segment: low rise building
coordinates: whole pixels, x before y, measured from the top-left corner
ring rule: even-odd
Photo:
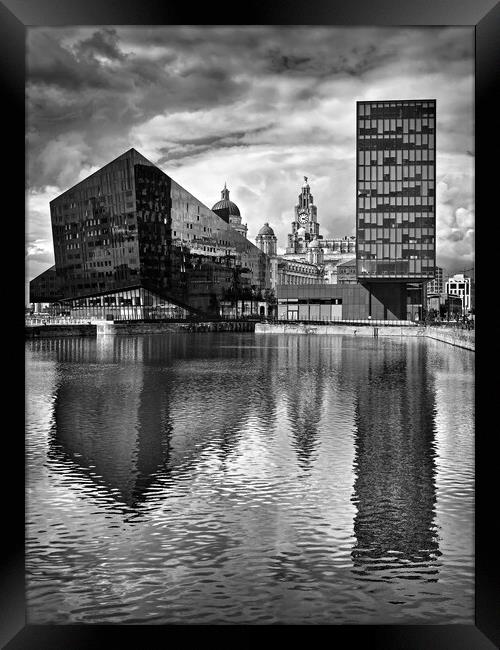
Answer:
[[[354,259],[339,263],[337,266],[337,284],[357,284],[356,260]]]
[[[471,279],[463,274],[455,274],[446,280],[446,285],[445,292],[448,294],[459,296],[462,304],[462,312],[465,313],[469,311],[472,307],[471,296]]]

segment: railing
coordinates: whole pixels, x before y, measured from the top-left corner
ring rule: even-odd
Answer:
[[[462,321],[464,320],[456,321],[426,321],[425,324],[426,326],[433,327],[445,328],[455,330],[475,330],[475,321],[471,319],[471,320]]]
[[[346,319],[312,320],[268,318],[262,320],[262,322],[270,324],[277,324],[281,325],[285,324],[290,325],[343,325],[370,326],[394,326],[413,326],[421,325],[423,324],[408,320],[387,320],[365,319]]]
[[[30,327],[52,325],[84,325],[95,324],[95,319],[79,319],[68,317],[58,317],[39,316],[35,317],[25,317],[25,326]]]

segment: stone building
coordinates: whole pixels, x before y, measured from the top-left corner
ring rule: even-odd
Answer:
[[[295,216],[291,226],[291,232],[288,236],[288,244],[285,253],[282,257],[287,260],[306,261],[321,268],[324,284],[337,284],[337,265],[343,262],[354,259],[356,255],[356,239],[352,236],[345,236],[341,238],[325,238],[320,233],[320,224],[318,220],[318,212],[306,177],[304,177],[304,184],[298,197],[298,202],[295,208]]]
[[[276,238],[273,230],[267,222],[257,235],[256,245],[271,258],[270,279],[272,289],[278,284],[337,284],[337,265],[355,259],[356,249],[356,238],[348,235],[341,238],[324,238],[320,233],[320,225],[318,221],[318,211],[305,176],[304,184],[298,197],[298,202],[294,210],[295,214],[287,240],[287,246],[284,254],[277,255]]]

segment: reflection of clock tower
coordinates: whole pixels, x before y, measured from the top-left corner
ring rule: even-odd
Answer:
[[[303,177],[305,182],[302,188],[298,203],[295,207],[295,218],[292,224],[292,231],[288,236],[288,246],[285,253],[298,253],[305,252],[308,242],[319,236],[319,225],[317,221],[317,209],[313,202],[313,197],[310,191],[310,187],[307,181],[307,177]]]

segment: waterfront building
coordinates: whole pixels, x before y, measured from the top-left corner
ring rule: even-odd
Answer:
[[[297,286],[289,285],[278,285],[276,291],[278,306],[278,320],[327,321],[357,320],[366,321],[370,319],[377,320],[407,320],[397,318],[404,285],[399,285],[400,291],[394,291],[393,287],[387,285],[388,290],[381,295],[375,293],[367,286],[361,283],[351,284],[338,284],[332,285],[326,284]]]
[[[238,206],[229,199],[229,191],[225,183],[224,188],[221,192],[221,200],[212,207],[212,211],[214,212],[232,226],[234,230],[246,238],[248,229],[246,224],[242,224],[242,218]]]
[[[434,278],[435,260],[435,162],[436,100],[408,100],[404,101],[357,101],[357,209],[356,213],[357,277],[375,293],[381,295],[387,292],[387,283],[392,284],[394,293],[400,291],[402,302],[397,311],[399,317],[421,317],[425,298],[424,284]],[[397,286],[398,282],[407,287],[406,300]]]
[[[292,258],[289,256],[277,255],[277,239],[271,226],[266,222],[259,232],[256,238],[256,246],[268,256],[269,260],[269,288],[275,291],[277,284],[293,284],[297,285],[302,284],[317,284],[324,282],[324,273],[322,265],[322,251],[314,245],[314,240],[308,250],[308,260],[302,257]]]
[[[276,290],[277,285],[315,285],[324,283],[323,273],[321,268],[316,264],[303,260],[289,260],[282,256],[270,257],[270,288]]]
[[[286,285],[317,284],[337,284],[337,266],[343,262],[355,259],[355,237],[347,236],[340,238],[324,238],[320,231],[317,207],[314,203],[307,177],[304,177],[304,184],[299,195],[285,253],[277,256],[277,241],[272,228],[266,222],[259,232],[256,239],[257,246],[270,257],[270,286],[273,290],[280,284]]]
[[[308,177],[304,177],[304,184],[300,193],[298,203],[295,207],[295,217],[292,223],[292,231],[288,236],[288,245],[286,249],[286,254],[302,253],[306,253],[308,243],[319,236],[319,224],[317,220],[317,208],[314,204],[313,196],[310,191],[310,187],[307,181]]]
[[[295,209],[294,219],[291,224],[291,231],[288,235],[285,253],[281,257],[286,260],[307,261],[312,264],[316,264],[320,269],[324,283],[333,284],[337,283],[337,265],[345,261],[355,259],[356,249],[356,239],[353,235],[335,238],[326,238],[321,234],[318,219],[318,210],[311,193],[308,181],[308,177],[304,177],[304,183],[301,189]]]
[[[328,278],[328,261],[335,253],[319,233],[317,214],[307,181],[300,195],[285,257],[302,255],[319,241],[323,251],[323,275],[331,286],[327,291],[324,287],[289,287],[278,284],[276,288],[279,318],[293,319],[324,320],[329,308],[333,319],[415,320],[423,317],[426,305],[426,283],[435,278],[435,134],[436,100],[409,100],[403,101],[357,102],[356,238],[351,239],[357,253],[334,263],[335,280]]]
[[[443,268],[436,266],[435,269],[435,275],[434,279],[428,282],[426,286],[428,294],[439,294],[444,293],[445,289],[444,272]]]
[[[258,300],[269,283],[268,258],[225,219],[214,212],[134,149],[126,152],[50,202],[56,274],[63,307],[73,316],[123,319],[159,318],[170,315],[183,317],[186,313],[218,314],[220,300]],[[40,277],[32,281],[30,288],[32,292],[40,285]]]
[[[471,298],[472,294],[472,284],[471,279],[463,274],[455,274],[446,280],[446,293],[460,297],[462,310],[465,315],[473,306]]]
[[[35,278],[30,284],[30,301],[33,305],[34,312],[39,312],[58,300],[62,297],[56,272],[55,264]]]

